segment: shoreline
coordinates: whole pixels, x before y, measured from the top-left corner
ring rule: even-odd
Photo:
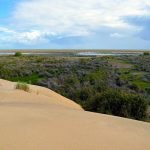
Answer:
[[[0,50],[0,56],[4,56],[13,55],[17,52],[22,52],[24,56],[25,55],[42,55],[46,56],[44,55],[55,56],[64,56],[62,55],[69,56],[113,56],[130,55],[138,55],[143,54],[144,50],[87,50],[89,49],[82,50],[78,49],[80,50],[68,50],[70,49],[66,50],[44,50],[46,49],[40,50],[25,50],[21,49],[23,50]],[[148,49],[147,52],[150,52]]]

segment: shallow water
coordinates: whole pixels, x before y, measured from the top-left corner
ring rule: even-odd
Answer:
[[[139,55],[136,53],[106,53],[92,52],[81,52],[76,54],[79,56],[114,56],[127,55]]]
[[[122,53],[116,52],[105,53],[101,52],[82,52],[76,53],[78,52],[73,53],[75,52],[70,53],[66,52],[62,53],[48,52],[38,52],[34,53],[30,52],[21,53],[24,55],[39,55],[54,56],[114,56],[129,55],[139,55],[139,53],[131,53],[133,52],[129,53],[128,52],[126,53],[127,52]],[[14,52],[0,52],[0,56],[10,55],[14,55],[16,53]]]

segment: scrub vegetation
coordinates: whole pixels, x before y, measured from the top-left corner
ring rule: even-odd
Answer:
[[[18,82],[23,82],[43,86],[51,89],[73,100],[81,105],[84,109],[89,111],[108,114],[140,120],[149,120],[150,116],[148,110],[150,102],[150,55],[145,54],[141,55],[135,56],[130,55],[122,56],[114,56],[92,57],[81,57],[39,56],[25,56],[21,55],[21,57],[11,56],[0,56],[0,78]],[[19,83],[16,88],[26,89],[27,86]]]

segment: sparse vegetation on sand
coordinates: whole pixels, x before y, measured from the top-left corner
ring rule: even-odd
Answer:
[[[30,89],[28,84],[22,82],[18,82],[16,85],[16,89],[22,90],[28,92],[29,92]]]

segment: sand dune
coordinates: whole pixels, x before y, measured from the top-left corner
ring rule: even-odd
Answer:
[[[29,93],[19,90],[14,90],[15,83],[3,80],[0,80],[0,150],[150,150],[150,124],[148,123],[117,117],[87,112],[83,111],[81,107],[77,104],[70,100],[52,91],[45,88],[34,86],[30,86],[31,91]]]

